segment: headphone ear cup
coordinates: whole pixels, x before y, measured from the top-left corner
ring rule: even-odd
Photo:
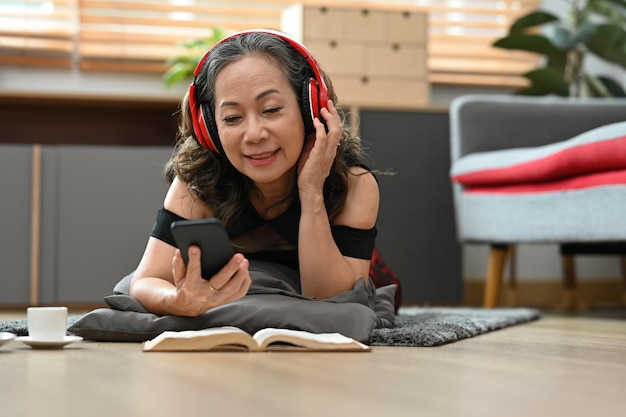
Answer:
[[[194,130],[196,134],[196,137],[200,143],[204,148],[209,148],[209,141],[207,141],[209,134],[207,130],[205,121],[201,105],[197,111],[195,118],[194,126]]]
[[[314,118],[320,118],[319,95],[319,90],[317,80],[310,78],[304,83],[301,101],[302,112],[305,128],[305,132],[310,132],[315,130],[313,123]]]
[[[211,110],[202,105],[201,104],[199,111],[203,121],[204,130],[206,133],[205,143],[201,144],[205,147],[217,153],[223,153],[223,152],[217,131],[217,127],[212,114]]]
[[[201,104],[197,104],[195,95],[196,91],[195,83],[192,83],[190,87],[188,95],[190,112],[192,117],[192,127],[197,140],[204,148],[209,149],[217,153],[220,153],[215,145],[213,138],[216,138],[217,143],[219,144],[219,139],[217,135],[217,129],[209,108],[205,113],[205,107]]]

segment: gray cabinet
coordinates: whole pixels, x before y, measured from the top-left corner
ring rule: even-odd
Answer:
[[[156,211],[162,204],[167,189],[161,173],[172,149],[151,147],[131,148],[96,146],[59,146],[57,158],[58,164],[58,186],[56,194],[57,218],[57,246],[54,250],[58,257],[58,281],[56,299],[63,303],[86,303],[101,302],[103,296],[110,294],[114,284],[121,278],[136,267],[142,255],[153,223]]]
[[[100,304],[119,279],[135,268],[141,257],[151,229],[156,211],[162,204],[167,188],[162,176],[163,167],[171,153],[171,147],[146,147],[50,145],[42,147],[42,161],[39,301],[43,304]],[[0,213],[2,229],[0,256],[6,271],[0,283],[0,305],[24,305],[29,303],[30,280],[30,241],[31,146],[0,145],[0,188],[3,202]]]
[[[446,111],[394,111],[360,110],[360,133],[372,161],[372,167],[383,171],[389,169],[396,173],[392,176],[378,176],[382,199],[379,213],[377,245],[384,259],[401,280],[404,304],[456,304],[462,302],[462,279],[461,248],[456,238],[451,183],[449,177],[450,160],[448,115]]]
[[[32,147],[25,145],[1,145],[0,150],[0,274],[0,305],[23,304],[28,301],[30,293],[30,272],[31,194],[31,171]]]

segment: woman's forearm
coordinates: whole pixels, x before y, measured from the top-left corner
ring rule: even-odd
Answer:
[[[154,277],[145,277],[134,281],[131,287],[131,296],[142,304],[146,309],[155,314],[162,315],[172,314],[173,315],[181,315],[181,312],[174,308],[168,301],[175,297],[176,288],[173,284],[166,280]]]
[[[323,197],[313,202],[303,202],[299,231],[298,251],[302,291],[303,295],[315,297],[321,299],[331,297],[345,291],[353,288],[356,278],[353,271],[339,250],[333,238],[329,221],[323,202]]]

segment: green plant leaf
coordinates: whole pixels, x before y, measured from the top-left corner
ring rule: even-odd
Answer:
[[[523,31],[529,28],[560,20],[558,17],[550,13],[544,11],[538,10],[529,13],[521,17],[514,21],[509,30],[509,34],[515,34]]]
[[[584,84],[589,97],[611,97],[611,94],[604,84],[596,77],[591,75],[587,75],[584,80]]]
[[[493,43],[494,47],[512,50],[519,50],[544,55],[543,67],[523,74],[529,81],[529,86],[520,90],[515,94],[534,95],[554,94],[567,97],[573,92],[565,79],[567,59],[574,53],[580,54],[581,59],[587,54],[592,54],[626,69],[626,0],[566,0],[571,6],[571,21],[567,21],[550,13],[540,10],[533,11],[517,19],[510,27],[509,34]],[[607,97],[614,96],[625,96],[623,85],[607,77],[595,77],[587,74],[583,80],[587,95]],[[548,24],[540,34],[526,30]]]
[[[593,36],[597,29],[597,25],[590,22],[582,23],[573,35],[572,41],[574,45],[578,45],[583,44],[589,40]]]
[[[191,65],[192,62],[195,61],[195,57],[188,55],[183,55],[171,58],[170,58],[165,61],[169,64],[186,64]]]
[[[568,50],[576,46],[576,42],[573,35],[570,30],[564,27],[556,26],[546,29],[545,34],[546,38],[556,47],[561,50]]]
[[[555,94],[561,96],[569,96],[569,86],[565,81],[562,73],[552,68],[542,68],[528,72],[522,75],[531,81],[531,87],[537,91],[542,91],[546,94]]]
[[[611,22],[617,24],[626,24],[626,0],[589,0],[584,9],[584,10],[606,17]]]
[[[207,37],[199,39],[191,39],[180,42],[179,45],[185,49],[185,53],[168,59],[167,62],[170,66],[162,77],[165,84],[168,88],[180,82],[186,81],[190,81],[197,66],[200,60],[213,45],[225,37],[225,32],[219,28],[211,28],[210,35]]]
[[[166,86],[169,88],[176,84],[185,80],[186,79],[191,79],[195,68],[186,64],[176,63],[169,68],[163,75],[163,80]]]
[[[210,37],[211,41],[211,46],[218,42],[226,36],[226,34],[224,30],[220,28],[213,28],[212,31],[212,36]]]
[[[607,2],[613,5],[617,8],[621,8],[625,14],[626,12],[626,0],[588,0],[588,4],[589,3]]]
[[[560,73],[564,73],[567,63],[567,52],[564,50],[562,54],[548,56],[545,65],[545,67],[551,68],[560,72]]]
[[[590,39],[585,43],[589,50],[600,58],[619,65],[626,69],[626,31],[619,27],[609,24],[601,24]]]
[[[532,85],[530,85],[530,86],[522,88],[514,92],[515,95],[532,96],[543,96],[548,94],[543,88]]]
[[[547,55],[560,54],[563,52],[558,48],[556,47],[544,36],[536,34],[513,34],[500,39],[493,43],[494,47],[513,50],[520,50]]]
[[[203,46],[207,42],[203,39],[190,39],[179,42],[179,45],[187,49],[192,49],[197,48]]]
[[[626,97],[626,92],[622,86],[614,79],[606,76],[598,76],[586,75],[585,82],[588,88],[590,95],[594,97]]]

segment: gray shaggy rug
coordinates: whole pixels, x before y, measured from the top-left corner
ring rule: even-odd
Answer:
[[[373,346],[392,346],[425,347],[437,346],[469,338],[492,331],[538,319],[540,315],[538,310],[526,308],[499,308],[491,309],[456,307],[425,308],[409,307],[401,308],[396,318],[396,328],[373,329],[369,343]],[[0,332],[10,332],[22,337],[28,335],[26,319],[0,322]],[[71,315],[68,320],[68,327],[81,317]]]
[[[456,307],[436,308],[401,308],[396,318],[396,328],[373,329],[369,344],[373,346],[401,346],[424,347],[437,346],[457,341],[507,327],[538,319],[540,315],[538,310],[526,308],[496,308],[492,309]]]

